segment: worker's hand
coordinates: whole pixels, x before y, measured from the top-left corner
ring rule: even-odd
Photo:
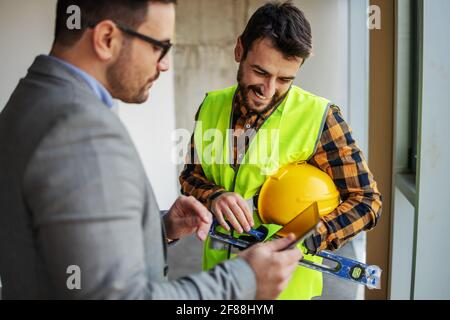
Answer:
[[[238,255],[242,258],[249,264],[255,273],[257,285],[256,299],[265,300],[276,299],[286,286],[291,278],[292,274],[298,265],[299,260],[301,260],[303,256],[301,251],[295,247],[291,249],[285,249],[296,239],[291,233],[288,237],[271,241],[265,243],[257,244],[242,252]]]
[[[209,231],[212,221],[212,215],[199,201],[192,197],[182,196],[178,198],[169,211],[164,217],[164,222],[166,229],[166,236],[171,239],[178,239],[196,232],[197,236],[201,241],[205,240]]]
[[[230,231],[230,227],[228,225],[225,221],[225,217],[230,222],[234,229],[239,233],[243,233],[244,230],[249,231],[254,224],[252,213],[244,199],[238,194],[233,192],[226,192],[218,197],[212,201],[211,206],[211,210],[219,223],[222,227],[229,231]]]

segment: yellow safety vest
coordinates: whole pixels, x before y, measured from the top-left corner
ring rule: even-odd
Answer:
[[[330,101],[307,92],[296,86],[292,86],[287,95],[278,107],[266,120],[253,138],[247,151],[236,171],[233,167],[232,134],[230,126],[232,119],[233,102],[237,86],[222,90],[208,93],[200,109],[194,133],[194,139],[200,162],[207,179],[223,187],[228,191],[238,193],[246,200],[251,199],[256,195],[268,176],[272,175],[282,166],[297,161],[305,161],[312,157],[322,132]],[[319,272],[299,266],[294,273],[288,286],[278,298],[283,299],[309,299],[322,294],[322,276]],[[203,267],[205,271],[228,258],[228,250],[218,250],[211,248],[211,240],[209,236],[204,246]],[[256,210],[254,214],[255,228],[262,224]],[[306,259],[318,262],[322,261],[318,256],[305,255]],[[269,228],[272,234],[278,229]]]

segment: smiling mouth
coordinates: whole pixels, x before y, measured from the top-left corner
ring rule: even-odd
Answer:
[[[256,97],[262,100],[266,100],[268,98],[258,92],[258,90],[252,88],[251,90],[253,91]]]

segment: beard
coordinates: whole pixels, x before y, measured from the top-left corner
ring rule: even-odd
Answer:
[[[247,86],[243,81],[243,75],[244,77],[242,65],[241,63],[238,70],[237,79],[238,85],[241,91],[242,101],[245,107],[249,110],[255,111],[257,113],[264,113],[276,106],[283,97],[278,91],[276,91],[270,102],[263,109],[255,108],[250,105],[249,96],[250,91],[254,91],[261,95],[263,95],[260,89],[260,86],[250,85]]]
[[[159,71],[154,77],[147,81],[143,80],[144,76],[141,76],[142,69],[139,68],[133,69],[130,62],[133,61],[131,57],[132,55],[131,41],[125,39],[117,61],[107,69],[106,77],[114,97],[126,103],[141,104],[147,101],[149,96],[150,83],[154,82],[155,80],[159,78]]]

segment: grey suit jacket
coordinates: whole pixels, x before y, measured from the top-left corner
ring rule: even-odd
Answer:
[[[3,299],[29,298],[34,299],[62,298],[89,299],[254,299],[256,288],[254,273],[245,261],[237,259],[220,264],[213,270],[172,281],[167,281],[166,252],[164,230],[156,200],[136,150],[123,124],[95,95],[84,81],[64,66],[44,56],[39,56],[32,65],[27,76],[22,79],[0,117],[0,276],[3,282]],[[81,289],[77,289],[77,275],[81,275]]]

